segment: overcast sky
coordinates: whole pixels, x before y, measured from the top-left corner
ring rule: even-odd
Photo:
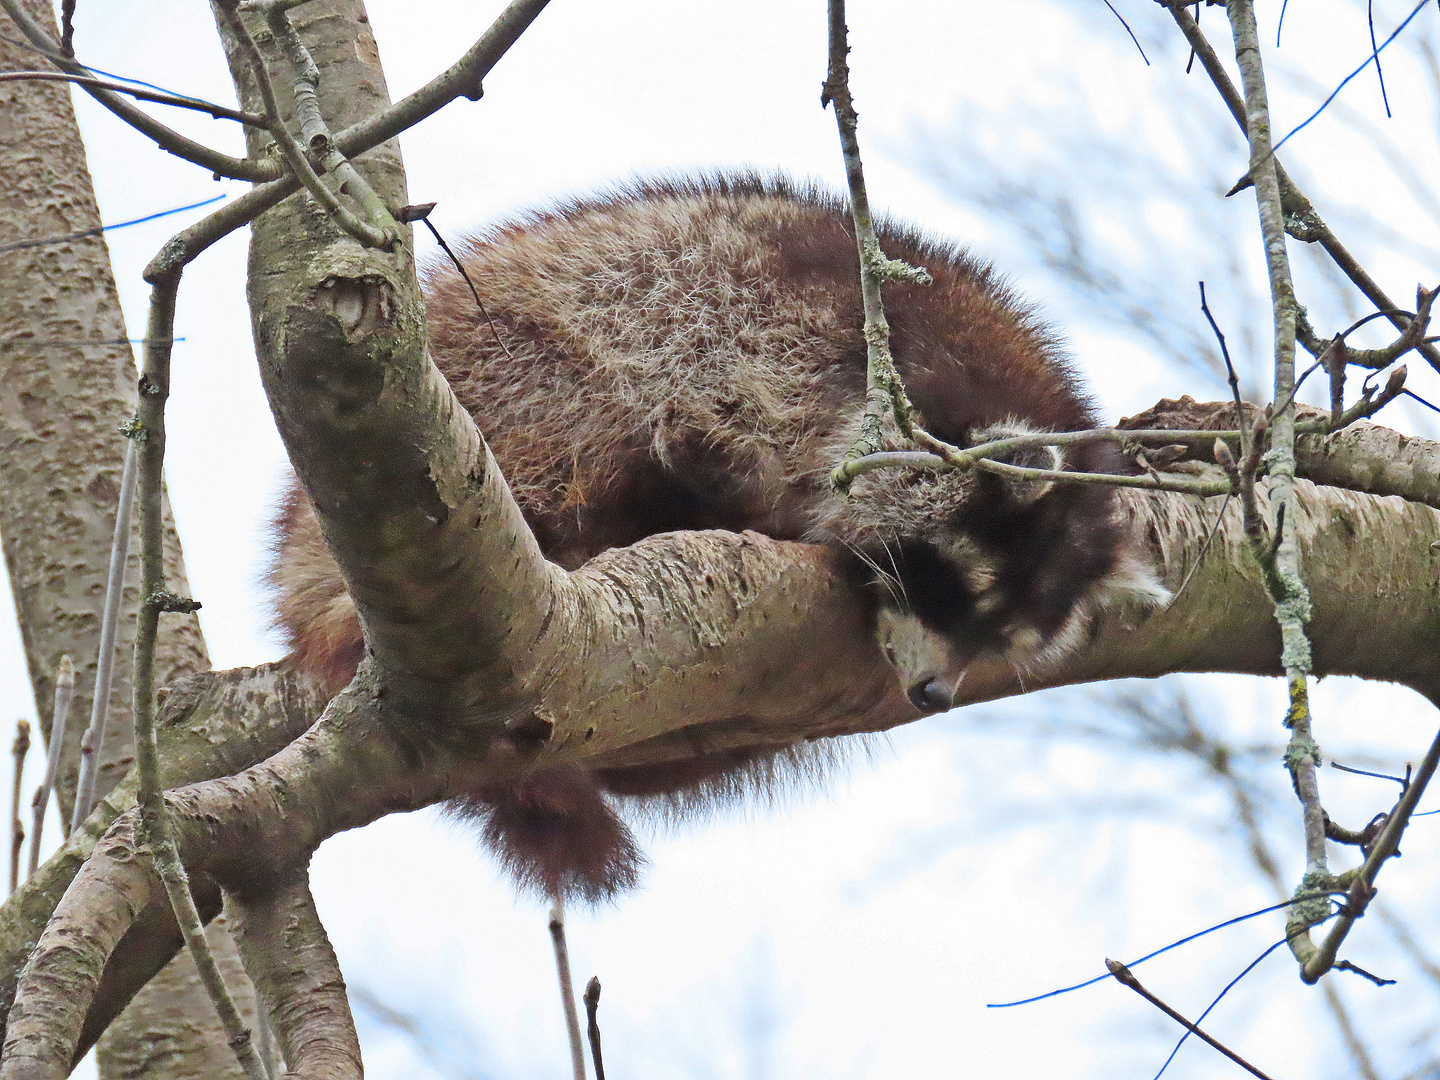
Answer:
[[[652,867],[639,894],[571,922],[576,981],[600,974],[607,1058],[615,1076],[816,1077],[1153,1075],[1174,1036],[1171,1028],[1115,983],[1020,1010],[982,1008],[1103,972],[1103,956],[1132,957],[1272,898],[1166,812],[1060,830],[1033,812],[1065,784],[1082,800],[1115,792],[1152,808],[1178,797],[1176,770],[1112,759],[1080,744],[1015,741],[1007,731],[1028,716],[1086,708],[1073,693],[929,721],[872,748],[832,789],[649,838]],[[634,176],[743,165],[843,183],[833,117],[818,106],[825,50],[823,4],[748,0],[698,4],[556,0],[488,78],[482,102],[454,104],[402,139],[412,202],[439,202],[432,220],[452,237],[523,208]],[[1132,143],[1177,168],[1192,150],[1165,109],[1184,98],[1183,50],[1160,48],[1163,12],[1147,0],[1115,0],[1152,54],[1150,67],[1100,0],[978,2],[851,3],[853,83],[872,201],[897,215],[972,244],[1013,276],[1067,334],[1109,417],[1185,392],[1213,397],[1221,388],[1177,377],[1135,336],[1108,325],[1016,235],[936,180],[957,116],[983,117],[989,154],[1009,163],[1040,162],[1050,183],[1099,183],[1067,119],[1084,114],[1101,137]],[[348,980],[432,1024],[445,1061],[439,1067],[371,1023],[363,1027],[370,1076],[559,1077],[567,1066],[542,907],[513,898],[464,831],[423,812],[330,840],[314,860],[314,891]],[[266,521],[288,466],[260,393],[244,300],[245,233],[210,250],[187,274],[180,294],[167,471],[195,597],[216,666],[252,664],[279,656],[261,591]],[[88,64],[216,100],[233,100],[206,5],[171,0],[80,4],[76,48]],[[112,223],[243,189],[166,156],[82,98],[78,104],[103,218]],[[1239,1049],[1289,1077],[1345,1074],[1316,1002],[1277,955],[1217,1024]],[[1321,119],[1296,138],[1291,157],[1343,223],[1368,201],[1391,227],[1434,246],[1437,229],[1364,140]],[[499,3],[376,0],[369,9],[393,97],[414,89],[456,58],[499,11]],[[1367,52],[1362,5],[1323,0],[1291,6],[1280,61],[1304,65],[1314,82],[1275,87],[1276,130],[1298,124]],[[1099,239],[1170,264],[1189,290],[1205,271],[1200,216],[1171,190],[1092,218]],[[1191,1013],[1281,932],[1276,918],[1203,941],[1147,976]],[[1383,716],[1396,761],[1419,757],[1430,719],[1403,692],[1339,685],[1318,699],[1348,719]],[[1421,176],[1436,176],[1434,98],[1410,52],[1386,68],[1393,119]],[[193,213],[109,234],[132,335],[145,323],[141,266]],[[1229,679],[1216,684],[1238,738],[1277,741],[1278,695],[1273,684]],[[1417,246],[1357,241],[1374,273],[1401,298],[1438,269]],[[1261,281],[1251,197],[1206,206],[1236,233],[1238,280]],[[5,701],[29,704],[18,641],[6,623],[0,672]],[[237,153],[239,135],[224,123],[166,112],[166,121]],[[1224,293],[1211,299],[1238,338],[1269,316]],[[1386,124],[1373,78],[1356,79],[1342,102]],[[1220,1076],[1208,1050],[1190,1046],[1172,1076]],[[1386,34],[1414,5],[1376,0],[1376,25]],[[1245,170],[1238,138],[1211,167],[1233,178]],[[1263,38],[1273,47],[1279,1],[1259,3]],[[1401,903],[1420,886],[1397,871],[1386,893]],[[1412,29],[1435,40],[1439,18],[1425,11]],[[1263,384],[1264,355],[1240,356]],[[1220,12],[1205,21],[1224,54]]]

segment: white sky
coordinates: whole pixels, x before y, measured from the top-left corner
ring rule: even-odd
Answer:
[[[576,983],[600,973],[607,1059],[615,1076],[815,1077],[1151,1075],[1164,1059],[1172,1029],[1114,983],[1024,1009],[985,1011],[982,1004],[1050,989],[1101,972],[1103,956],[1131,957],[1271,899],[1222,852],[1162,814],[1063,830],[1033,816],[1064,783],[1082,798],[1105,794],[1119,771],[1135,798],[1173,800],[1182,772],[1109,759],[1092,747],[1018,742],[964,712],[903,731],[827,796],[801,798],[653,840],[646,887],[610,910],[571,919]],[[824,4],[735,0],[722,4],[555,1],[489,78],[482,102],[455,104],[402,139],[413,202],[439,201],[433,221],[451,236],[511,211],[632,175],[722,166],[774,168],[842,183],[833,118],[817,104],[824,63]],[[1001,227],[941,196],[918,165],[917,131],[943,129],[961,100],[992,116],[1088,103],[1111,133],[1130,133],[1168,159],[1184,158],[1164,110],[1179,76],[1171,54],[1146,68],[1119,25],[1093,19],[1101,1],[949,3],[852,3],[853,83],[872,198],[878,206],[970,242],[1012,272],[1066,329],[1109,414],[1138,410],[1162,394],[1218,391],[1178,383],[1125,334],[1098,324]],[[458,1035],[450,1071],[431,1071],[403,1045],[365,1028],[370,1076],[557,1076],[567,1067],[542,909],[512,898],[468,836],[427,813],[391,819],[325,844],[313,863],[315,893],[348,979]],[[279,655],[259,590],[266,521],[286,464],[259,390],[244,301],[244,235],[219,244],[188,272],[180,294],[168,478],[208,642],[218,667],[258,663]],[[156,0],[109,6],[81,2],[76,47],[90,65],[223,101],[232,97],[205,5]],[[1236,1048],[1289,1077],[1345,1074],[1317,1002],[1276,955],[1215,1025]],[[245,187],[211,179],[147,144],[82,98],[79,107],[104,220],[124,220]],[[456,57],[500,9],[499,3],[375,0],[370,11],[393,97],[415,88]],[[1374,201],[1388,221],[1435,243],[1435,222],[1412,223],[1410,203],[1373,154],[1323,119],[1296,140],[1294,157],[1325,178],[1323,211]],[[1273,918],[1204,941],[1141,974],[1191,1014],[1281,931]],[[1332,88],[1366,53],[1358,8],[1329,0],[1291,6],[1283,55]],[[1397,761],[1420,756],[1430,719],[1401,691],[1339,687],[1320,694],[1321,705],[1349,717],[1384,716]],[[109,236],[132,334],[145,324],[141,267],[165,238],[194,218],[187,214]],[[1415,70],[1397,58],[1388,68],[1391,101],[1421,171],[1435,169],[1435,118]],[[1223,682],[1233,732],[1274,741],[1278,697],[1267,683]],[[1186,259],[1187,210],[1160,200],[1143,210],[1145,246]],[[1374,272],[1402,299],[1428,269],[1403,249],[1356,243]],[[6,625],[0,671],[5,700],[29,703],[18,644]],[[238,152],[238,134],[227,124],[166,112],[167,121]],[[1315,106],[1313,93],[1276,88],[1276,130],[1287,130]],[[1151,2],[1116,2],[1148,44],[1165,30]],[[1189,1046],[1171,1076],[1220,1076],[1214,1055]],[[1360,78],[1344,100],[1382,121],[1373,79]],[[990,718],[1072,708],[1075,698],[1048,696]],[[1396,868],[1386,894],[1401,903],[1421,886]],[[1376,2],[1377,24],[1391,28],[1412,4]],[[1237,229],[1253,229],[1253,199],[1230,207]],[[1261,34],[1272,42],[1279,2],[1263,2]],[[1369,1002],[1376,992],[1355,980],[1345,991]],[[1215,43],[1223,45],[1219,12],[1206,14]],[[1033,151],[1018,134],[1007,155]],[[1230,173],[1245,168],[1237,141]],[[1231,310],[1236,323],[1266,314]]]

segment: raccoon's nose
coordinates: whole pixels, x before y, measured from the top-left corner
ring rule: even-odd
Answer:
[[[917,683],[909,689],[908,696],[913,705],[922,712],[929,713],[941,712],[952,708],[954,703],[954,690],[938,677],[924,682]]]

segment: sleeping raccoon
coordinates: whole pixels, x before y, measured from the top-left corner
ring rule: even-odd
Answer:
[[[430,355],[475,418],[547,558],[567,568],[660,531],[718,528],[828,544],[843,572],[873,599],[877,640],[919,713],[949,709],[967,663],[993,653],[1021,666],[1060,654],[1080,640],[1093,612],[1119,595],[1164,596],[1117,521],[1115,494],[1103,486],[1007,482],[987,473],[881,471],[857,478],[847,498],[831,490],[828,475],[854,437],[865,398],[866,353],[853,226],[844,200],[787,181],[742,175],[643,183],[520,218],[459,245],[485,314],[453,267],[437,264],[426,285]],[[930,270],[934,284],[889,286],[884,297],[897,366],[928,431],[961,447],[1006,432],[1092,428],[1096,419],[1053,335],[989,268],[954,246],[884,222],[878,228],[884,253]],[[521,883],[545,893],[597,900],[633,883],[641,856],[602,792],[689,801],[771,782],[778,762],[729,754],[661,768],[545,771],[512,788],[478,792],[459,809],[482,820],[487,838]],[[274,569],[278,616],[301,664],[339,689],[351,678],[364,650],[357,616],[304,494],[293,485],[279,515]],[[1094,472],[1128,471],[1117,449],[1099,443],[1028,453],[1016,463]]]

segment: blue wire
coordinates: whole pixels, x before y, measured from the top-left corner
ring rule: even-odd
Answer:
[[[1216,931],[1259,916],[1285,908],[1303,898],[1291,898],[1293,899],[1236,917],[1191,935],[1144,956],[1128,965],[1132,967]],[[1031,1003],[1089,986],[1114,977],[1108,973],[1081,983],[1025,999],[1003,1003],[986,1004],[986,1008],[1008,1008]]]
[[[1404,21],[1396,29],[1364,62],[1345,78],[1314,113],[1286,135],[1272,147],[1272,155],[1294,135],[1316,119],[1335,98],[1347,84],[1360,74],[1373,62],[1378,63],[1378,54],[1392,42],[1427,4],[1430,0],[1420,0],[1416,7]]]
[[[1282,938],[1264,951],[1227,985],[1194,1022],[1194,1026],[1198,1027],[1226,994],[1252,970],[1278,947],[1285,944],[1288,939]],[[1167,1059],[1153,1079],[1159,1080],[1192,1032],[1187,1028]]]
[[[124,82],[195,102],[208,103],[199,98],[142,80],[123,75],[105,71],[88,65],[82,65],[87,70],[97,75],[116,81]]]
[[[227,194],[223,193],[212,198],[196,203],[174,208],[135,219],[112,224],[102,224],[101,231],[109,231],[147,222],[178,213],[206,206],[227,198]]]
[[[0,246],[0,254],[21,250],[67,242],[101,234],[105,232],[151,221],[171,215],[206,206],[229,197],[223,193],[210,199],[200,202],[170,209],[139,218],[112,224],[103,224],[97,228],[83,230],[73,233],[34,240],[19,241]]]

